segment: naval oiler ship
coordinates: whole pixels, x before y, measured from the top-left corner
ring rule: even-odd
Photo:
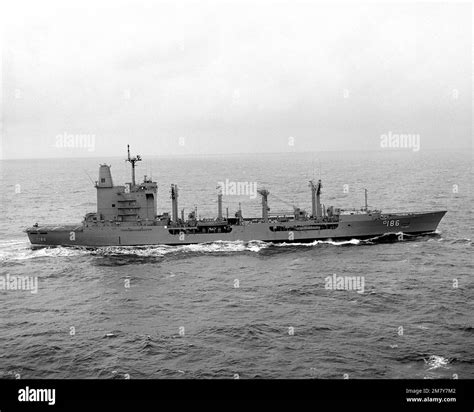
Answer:
[[[367,239],[389,234],[404,235],[420,235],[434,232],[446,211],[394,213],[384,213],[380,210],[370,210],[367,204],[367,191],[365,191],[365,207],[348,210],[322,205],[320,200],[322,185],[321,180],[309,182],[312,206],[311,213],[295,206],[290,213],[271,213],[268,200],[270,192],[263,188],[257,191],[261,197],[262,217],[244,218],[240,207],[232,217],[222,215],[222,189],[217,192],[217,218],[198,219],[196,211],[192,211],[185,220],[183,209],[178,216],[178,185],[172,184],[170,189],[172,208],[171,213],[157,214],[157,202],[158,184],[145,176],[143,182],[137,184],[135,178],[135,164],[143,159],[139,155],[131,157],[129,145],[127,161],[131,164],[131,182],[121,186],[114,186],[109,164],[101,164],[99,170],[99,180],[94,183],[97,193],[97,211],[86,214],[81,224],[56,226],[36,224],[25,230],[32,245],[53,246],[78,246],[91,247],[114,246],[177,245],[204,243],[220,241],[310,242],[317,240],[328,240]]]

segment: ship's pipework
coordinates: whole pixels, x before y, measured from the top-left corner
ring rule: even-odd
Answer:
[[[172,220],[174,223],[178,223],[178,186],[174,184],[171,184],[171,189],[172,209]]]

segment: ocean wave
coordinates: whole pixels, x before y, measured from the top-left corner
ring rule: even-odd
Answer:
[[[7,241],[0,243],[0,262],[15,261],[21,261],[31,259],[49,257],[67,257],[83,255],[88,252],[84,249],[80,248],[62,247],[60,246],[56,247],[36,248],[32,248],[29,242],[13,240],[11,241]]]
[[[113,256],[159,257],[170,254],[191,253],[205,254],[212,253],[252,252],[257,253],[263,250],[271,248],[289,248],[312,247],[323,244],[338,246],[349,245],[358,245],[362,242],[357,239],[353,239],[346,241],[316,241],[309,243],[300,243],[296,242],[288,243],[278,243],[259,241],[251,241],[247,242],[241,241],[218,241],[210,243],[196,244],[177,246],[160,245],[140,246],[121,246],[101,247],[90,251],[91,255],[108,257]]]
[[[424,359],[425,362],[428,367],[428,370],[431,370],[441,368],[441,367],[446,368],[449,362],[449,360],[441,356],[433,355],[431,355],[428,359]]]
[[[381,235],[373,237],[362,241],[365,243],[371,244],[380,243],[391,243],[399,241],[405,241],[416,240],[424,237],[428,241],[433,241],[436,237],[439,242],[440,238],[442,232],[436,231],[430,233],[422,234],[412,234],[401,232],[403,231],[392,233],[385,233]]]
[[[271,244],[257,241],[247,242],[238,241],[234,242],[217,241],[211,243],[176,246],[162,245],[138,246],[120,246],[100,247],[90,251],[91,255],[100,256],[126,256],[149,257],[160,257],[168,254],[187,253],[203,253],[226,252],[241,252],[245,251],[258,252]]]
[[[449,243],[453,245],[459,244],[464,245],[472,246],[472,242],[471,239],[467,238],[458,238],[460,239],[455,239],[450,241]]]
[[[88,247],[55,246],[51,247],[32,247],[27,241],[12,240],[0,242],[0,261],[18,261],[46,257],[68,257],[86,255],[105,257],[162,257],[169,254],[193,253],[198,254],[221,253],[248,252],[258,253],[267,249],[277,250],[299,248],[309,248],[321,245],[338,246],[349,246],[368,245],[383,242],[399,234],[390,234],[376,237],[366,240],[362,240],[355,238],[348,240],[316,240],[312,242],[268,242],[255,240],[247,242],[241,241],[219,241],[207,243],[171,246],[167,245],[129,246],[109,246],[92,248]]]
[[[312,242],[308,243],[303,243],[293,242],[289,243],[285,242],[281,243],[269,243],[269,245],[276,247],[291,247],[298,246],[307,247],[311,247],[322,244],[326,244],[335,246],[352,245],[358,245],[365,241],[353,238],[353,239],[341,241],[325,240],[316,240]]]

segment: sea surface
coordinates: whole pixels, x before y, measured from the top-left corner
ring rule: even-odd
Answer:
[[[258,242],[221,242],[192,246],[108,247],[89,250],[65,247],[32,249],[23,230],[34,223],[79,223],[86,212],[95,210],[96,193],[91,180],[97,180],[99,163],[111,164],[115,185],[130,180],[130,167],[122,158],[88,158],[1,161],[0,276],[37,276],[38,291],[0,289],[0,378],[326,378],[474,378],[473,180],[471,154],[461,152],[389,151],[368,153],[348,152],[260,154],[195,157],[149,157],[137,166],[137,176],[149,175],[159,183],[158,212],[171,211],[170,183],[180,185],[180,206],[188,213],[196,206],[201,217],[217,216],[216,186],[218,181],[253,182],[270,190],[269,202],[272,210],[290,210],[293,204],[311,210],[311,194],[307,180],[323,178],[322,202],[327,206],[360,208],[364,202],[364,188],[368,189],[370,207],[390,211],[449,210],[434,234],[390,242],[352,240],[344,242],[315,242],[311,244],[277,244]],[[261,215],[260,199],[247,196],[224,196],[224,207],[233,216],[240,201],[244,217]],[[335,275],[364,277],[364,292],[326,289],[326,277]]]

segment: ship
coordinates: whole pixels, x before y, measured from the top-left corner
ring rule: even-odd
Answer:
[[[137,184],[135,175],[137,163],[142,160],[141,155],[131,156],[128,144],[126,161],[131,164],[131,182],[118,186],[113,183],[110,165],[100,163],[98,179],[95,183],[97,194],[97,211],[86,214],[81,223],[60,225],[41,225],[37,223],[25,230],[33,246],[68,246],[91,247],[118,246],[175,245],[241,241],[245,242],[258,241],[280,243],[312,242],[322,240],[340,241],[354,239],[368,239],[390,235],[402,240],[404,235],[416,236],[434,233],[447,210],[424,212],[384,213],[380,210],[370,209],[367,203],[367,192],[365,188],[365,206],[358,209],[343,209],[332,206],[326,207],[321,203],[322,181],[310,180],[308,186],[311,191],[311,213],[295,206],[285,213],[272,213],[269,204],[270,191],[264,187],[257,191],[261,198],[261,217],[243,217],[241,206],[230,218],[228,211],[223,216],[223,196],[222,185],[217,188],[217,218],[199,218],[195,209],[185,218],[183,209],[178,215],[178,187],[175,183],[170,186],[171,212],[157,213],[157,202],[158,184],[146,176]]]

